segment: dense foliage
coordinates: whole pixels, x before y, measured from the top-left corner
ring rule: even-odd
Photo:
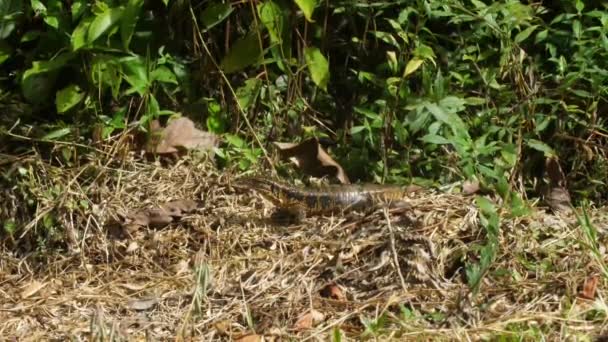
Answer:
[[[571,192],[599,202],[606,200],[606,122],[608,75],[608,10],[600,2],[559,1],[548,4],[513,1],[362,1],[274,0],[238,2],[167,0],[162,1],[41,1],[1,0],[0,5],[0,62],[2,66],[2,130],[40,140],[86,141],[107,139],[133,126],[144,131],[150,120],[180,112],[199,122],[209,130],[224,135],[227,143],[217,155],[225,163],[238,162],[243,169],[258,161],[265,142],[317,136],[336,143],[331,149],[354,179],[371,179],[395,182],[432,181],[444,184],[464,179],[479,179],[485,187],[496,190],[505,198],[514,198],[512,190],[522,193],[539,190],[545,157],[558,156],[568,178]],[[62,152],[66,163],[79,154]]]

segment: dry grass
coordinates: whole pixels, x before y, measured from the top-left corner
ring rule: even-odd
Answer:
[[[124,340],[231,340],[255,333],[268,339],[329,340],[339,332],[344,340],[367,338],[402,338],[475,340],[500,336],[526,340],[590,339],[606,331],[606,278],[601,275],[605,254],[605,220],[600,209],[592,211],[600,248],[595,258],[583,230],[573,219],[550,215],[537,208],[526,218],[511,218],[501,212],[500,249],[476,296],[471,295],[466,280],[465,264],[478,262],[480,245],[484,245],[485,233],[472,197],[430,192],[420,193],[410,199],[415,209],[404,217],[394,214],[387,219],[381,211],[370,217],[312,217],[297,225],[281,226],[268,221],[273,206],[251,192],[239,193],[230,185],[235,175],[221,174],[206,164],[179,163],[171,168],[135,163],[119,168],[98,165],[86,186],[81,180],[86,171],[54,168],[38,161],[30,171],[41,190],[38,212],[54,212],[60,226],[68,227],[67,242],[71,252],[43,251],[17,254],[18,246],[7,242],[0,256],[0,336],[9,340],[73,339]],[[176,199],[199,199],[202,204],[197,212],[182,219],[179,224],[159,229],[143,229],[123,240],[107,234],[109,221],[119,214]],[[578,298],[586,279],[600,274],[595,300]],[[312,309],[319,320],[310,329],[301,317]],[[45,202],[44,191],[63,183],[61,193]],[[44,229],[41,221],[31,221],[30,234]],[[69,204],[89,202],[88,209]]]

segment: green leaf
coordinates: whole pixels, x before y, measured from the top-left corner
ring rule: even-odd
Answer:
[[[516,43],[520,43],[528,38],[534,31],[538,26],[539,25],[533,25],[520,32],[516,35],[515,40]]]
[[[543,142],[535,139],[530,139],[526,141],[526,144],[530,147],[538,151],[543,152],[546,157],[552,157],[556,155],[552,148]]]
[[[222,60],[220,65],[225,73],[231,73],[239,71],[257,62],[261,55],[262,51],[256,32],[250,32],[249,34],[235,42],[226,56]]]
[[[246,80],[244,85],[240,87],[236,90],[236,94],[237,100],[240,106],[243,110],[247,110],[251,105],[255,103],[260,91],[262,82],[256,78],[252,78],[247,80]]]
[[[447,139],[441,136],[434,134],[428,134],[420,138],[420,140],[427,143],[439,145],[446,144],[450,144],[451,142]]]
[[[468,138],[468,131],[465,124],[460,117],[453,112],[447,111],[443,108],[434,103],[426,103],[425,106],[430,113],[435,117],[435,119],[449,126],[452,130],[455,135],[460,137],[464,139]]]
[[[272,1],[266,0],[257,6],[257,10],[261,21],[266,28],[269,32],[272,43],[281,43],[282,31],[283,33],[285,18],[283,17],[283,13],[281,9],[276,3]]]
[[[115,8],[110,8],[98,14],[97,15],[90,25],[87,34],[87,42],[91,43],[98,39],[102,35],[106,32],[118,22],[121,18],[125,10],[121,7]]]
[[[71,133],[71,129],[66,127],[67,128],[62,128],[54,130],[42,137],[42,140],[55,140],[59,138],[63,137]]]
[[[23,4],[21,0],[0,0],[0,39],[4,39],[8,38],[15,28],[18,17],[23,14],[22,11]]]
[[[76,105],[84,99],[85,94],[76,84],[72,84],[58,91],[56,97],[55,101],[56,107],[58,113],[64,113]]]
[[[294,0],[295,2],[303,13],[307,21],[311,22],[315,22],[312,19],[313,12],[317,4],[317,0]]]
[[[71,11],[72,21],[74,22],[79,19],[82,14],[84,13],[87,8],[87,1],[85,0],[74,0],[73,2],[72,0]]]
[[[76,51],[81,48],[87,45],[88,43],[87,39],[87,35],[89,28],[95,17],[91,16],[87,16],[82,19],[78,25],[73,31],[71,35],[71,41],[72,51]]]
[[[204,10],[201,15],[201,21],[205,26],[207,30],[208,30],[225,20],[234,10],[230,3],[220,3],[211,5]]]
[[[319,49],[315,47],[307,47],[304,52],[305,54],[305,59],[313,81],[317,86],[326,91],[327,91],[327,85],[330,77],[329,70],[329,64],[327,60],[323,55]]]
[[[65,65],[74,57],[74,53],[64,53],[55,58],[51,60],[35,61],[32,63],[32,67],[25,71],[21,79],[26,79],[31,76],[36,74],[50,72],[61,68]]]
[[[113,56],[99,55],[92,60],[90,75],[93,84],[101,90],[110,87],[114,99],[117,99],[119,94],[120,88],[122,81],[122,68],[120,63]]]
[[[124,50],[129,50],[129,45],[139,18],[139,15],[144,2],[144,0],[129,0],[125,8],[121,18],[121,25],[120,32]]]
[[[404,78],[413,73],[421,66],[424,61],[422,59],[414,58],[408,62],[405,69],[403,76]]]
[[[13,50],[9,44],[2,40],[0,40],[0,65],[12,56]]]
[[[177,78],[176,77],[174,73],[168,68],[164,66],[160,66],[154,70],[150,73],[150,77],[152,81],[158,81],[162,83],[178,84]]]
[[[126,57],[121,59],[121,64],[123,67],[124,75],[124,79],[133,87],[125,92],[126,94],[130,94],[136,91],[140,96],[144,96],[147,92],[148,88],[150,84],[148,76],[148,70],[145,61],[142,57],[136,56],[131,57]]]

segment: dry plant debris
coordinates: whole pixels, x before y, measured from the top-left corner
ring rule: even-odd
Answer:
[[[311,138],[298,144],[281,142],[274,142],[274,145],[278,147],[279,154],[282,158],[290,160],[306,174],[315,177],[335,177],[341,184],[349,184],[350,180],[343,169],[321,146],[317,138]]]
[[[498,335],[533,340],[583,339],[605,334],[606,288],[602,262],[606,262],[606,214],[602,209],[591,212],[597,231],[597,254],[592,253],[583,231],[571,216],[553,215],[538,207],[531,216],[514,218],[501,211],[500,249],[476,296],[471,296],[467,282],[467,264],[477,262],[485,235],[473,197],[422,190],[410,196],[413,209],[404,213],[377,212],[370,217],[309,217],[298,225],[280,226],[268,219],[274,207],[258,195],[234,191],[230,183],[237,175],[217,173],[212,166],[183,160],[171,167],[132,163],[121,168],[106,168],[93,187],[74,187],[65,200],[88,198],[93,202],[90,211],[74,212],[67,223],[75,227],[80,254],[49,251],[24,254],[6,248],[0,252],[0,336],[10,341],[88,339],[112,336],[125,340],[238,340],[243,341],[328,340],[338,332],[346,340],[375,339],[470,340],[489,339]],[[107,235],[108,223],[120,214],[186,199],[201,203],[199,209],[162,228],[139,227],[128,240]],[[37,172],[70,172],[40,168]],[[66,181],[74,179],[73,174],[65,174]]]

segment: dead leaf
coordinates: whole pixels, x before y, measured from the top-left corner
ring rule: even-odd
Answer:
[[[24,288],[21,294],[22,299],[25,299],[32,296],[42,289],[46,284],[47,283],[42,283],[36,280],[34,280],[24,287]]]
[[[144,299],[130,300],[128,303],[129,308],[130,308],[137,311],[143,311],[151,309],[152,307],[158,303],[158,299],[156,298],[150,298],[148,299]]]
[[[462,187],[463,189],[463,193],[469,195],[477,193],[480,189],[480,184],[478,180],[468,180],[464,182],[463,183]]]
[[[198,208],[198,204],[196,201],[188,200],[176,200],[165,203],[158,208],[143,209],[131,214],[125,215],[125,219],[122,225],[129,233],[132,233],[140,227],[149,226],[153,228],[161,228],[175,221],[184,215],[193,211]]]
[[[277,147],[282,158],[291,160],[296,165],[305,173],[312,176],[317,177],[331,176],[336,178],[343,184],[350,184],[349,179],[342,167],[330,157],[328,153],[323,150],[317,138],[311,138],[298,144],[292,143],[273,142]]]
[[[197,129],[192,121],[189,118],[181,117],[170,121],[164,129],[160,129],[158,122],[150,124],[151,130],[150,138],[146,147],[146,151],[150,153],[161,154],[177,153],[179,149],[209,151],[213,149],[218,143],[218,138],[215,134]]]
[[[250,334],[239,337],[233,341],[237,342],[260,342],[264,341],[263,336],[262,336],[255,334]]]
[[[345,301],[346,297],[343,292],[341,288],[336,284],[332,283],[327,285],[320,290],[320,294],[322,297],[329,298],[336,300]]]
[[[294,326],[294,330],[304,330],[311,329],[315,325],[321,322],[325,319],[325,315],[317,310],[312,309],[298,319]]]
[[[595,294],[597,289],[597,286],[599,281],[599,277],[598,275],[594,275],[592,276],[587,278],[584,283],[583,288],[579,296],[586,299],[592,300],[595,298]]]

